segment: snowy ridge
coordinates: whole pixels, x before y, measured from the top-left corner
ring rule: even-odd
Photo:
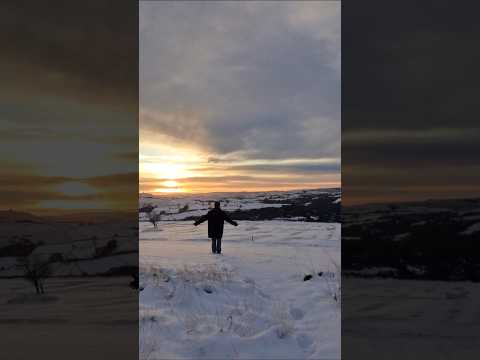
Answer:
[[[319,189],[317,190],[300,190],[280,192],[254,192],[232,193],[188,194],[165,195],[157,196],[141,194],[139,200],[139,221],[147,221],[150,210],[161,215],[161,221],[166,221],[191,219],[202,215],[211,208],[214,201],[221,201],[221,205],[224,210],[235,215],[238,220],[270,220],[276,218],[283,219],[287,218],[298,221],[321,221],[320,217],[333,212],[332,219],[336,219],[340,215],[334,215],[339,212],[341,201],[341,194],[340,189]],[[286,212],[281,211],[288,208]]]

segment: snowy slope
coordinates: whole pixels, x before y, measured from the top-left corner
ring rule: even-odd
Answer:
[[[140,284],[143,289],[140,293],[140,358],[269,359],[297,359],[340,358],[340,224],[277,221],[242,221],[238,227],[226,226],[221,255],[210,255],[210,244],[206,236],[206,225],[195,227],[189,222],[161,222],[157,231],[148,223],[140,223]],[[303,281],[306,274],[314,275],[310,281]]]

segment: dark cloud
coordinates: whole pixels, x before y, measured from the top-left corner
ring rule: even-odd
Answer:
[[[250,171],[256,173],[266,172],[269,173],[289,173],[294,174],[317,173],[340,173],[340,163],[333,163],[331,164],[304,164],[286,165],[276,164],[246,165],[240,165],[228,167],[227,169],[232,170],[237,170]]]

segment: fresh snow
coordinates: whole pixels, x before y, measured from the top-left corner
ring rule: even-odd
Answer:
[[[140,359],[193,359],[340,359],[340,223],[313,223],[275,220],[271,221],[241,221],[236,228],[226,223],[221,255],[211,255],[206,223],[196,227],[189,221],[161,221],[156,231],[150,223],[140,222],[140,233]],[[306,274],[314,275],[310,281],[303,281]]]

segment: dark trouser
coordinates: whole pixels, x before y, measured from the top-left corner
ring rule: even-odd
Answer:
[[[212,238],[212,253],[221,253],[221,238]]]

